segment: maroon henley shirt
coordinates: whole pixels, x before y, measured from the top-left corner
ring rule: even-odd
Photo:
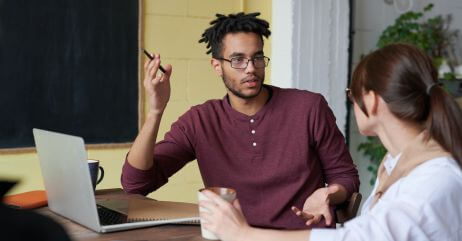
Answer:
[[[321,95],[307,91],[266,86],[272,89],[272,97],[254,116],[248,116],[233,109],[226,96],[221,100],[211,100],[193,107],[172,124],[170,131],[166,133],[164,140],[156,143],[153,168],[144,171],[135,168],[126,161],[123,167],[121,181],[125,192],[146,195],[165,184],[170,177],[190,161],[197,159],[202,178],[205,186],[216,186],[231,187],[235,189],[246,219],[250,225],[262,227],[284,229],[297,229],[306,228],[304,222],[291,211],[291,206],[302,207],[306,199],[317,189],[329,184],[340,184],[347,189],[348,195],[359,190],[358,173],[348,151],[344,138],[336,125],[335,118],[325,99]]]

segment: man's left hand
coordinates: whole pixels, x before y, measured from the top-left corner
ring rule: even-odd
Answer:
[[[309,196],[305,202],[302,211],[295,207],[292,207],[292,211],[298,216],[306,220],[306,226],[319,223],[324,217],[326,225],[330,226],[333,220],[330,210],[331,199],[334,194],[340,191],[341,188],[337,185],[333,185],[326,187],[318,189]]]

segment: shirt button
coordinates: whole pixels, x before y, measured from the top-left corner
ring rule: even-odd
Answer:
[[[250,119],[250,123],[254,123],[254,119]]]
[[[255,134],[255,130],[251,130],[251,133],[254,134]]]
[[[257,144],[258,143],[254,142],[251,144],[255,147]]]

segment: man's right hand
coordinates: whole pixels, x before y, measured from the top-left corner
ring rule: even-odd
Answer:
[[[148,96],[149,106],[149,110],[144,123],[138,135],[133,144],[127,157],[127,161],[135,168],[143,170],[147,170],[153,166],[154,147],[155,147],[159,127],[162,116],[170,97],[170,76],[172,72],[172,65],[165,65],[165,73],[161,74],[159,70],[160,62],[160,55],[154,55],[152,59],[144,64],[145,72],[144,86]]]
[[[156,115],[163,113],[169,100],[171,91],[170,86],[170,78],[172,71],[172,65],[165,65],[165,73],[161,73],[159,69],[160,63],[160,55],[154,53],[153,59],[146,62],[144,66],[145,70],[144,86],[146,90],[149,100],[149,113]]]

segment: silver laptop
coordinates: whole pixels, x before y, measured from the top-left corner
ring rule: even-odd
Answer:
[[[87,155],[83,138],[39,129],[33,129],[33,133],[37,151],[39,158],[50,210],[75,222],[101,233],[174,223],[190,222],[191,218],[171,220],[132,222],[127,222],[127,215],[118,212],[110,207],[105,209],[104,204],[97,204],[95,198],[87,162]],[[120,203],[115,205],[120,207]],[[125,200],[118,200],[122,202]]]

